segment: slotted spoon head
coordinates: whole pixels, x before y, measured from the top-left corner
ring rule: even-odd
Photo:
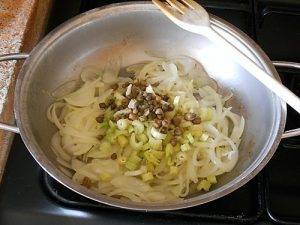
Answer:
[[[206,33],[208,28],[210,30],[210,22],[209,15],[205,9],[199,4],[192,0],[165,0],[167,1],[161,0],[152,0],[153,3],[171,20],[176,24],[182,28],[191,32],[196,33]]]

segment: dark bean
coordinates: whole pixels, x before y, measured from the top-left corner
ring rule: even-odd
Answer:
[[[112,99],[110,99],[107,101],[107,105],[109,105],[109,106],[114,103],[114,99],[110,98]]]
[[[113,160],[116,160],[117,158],[117,153],[113,153],[111,156],[112,161]]]
[[[196,118],[196,114],[194,113],[186,113],[184,117],[184,119],[188,121],[192,121]]]
[[[144,80],[140,80],[140,85],[142,86],[146,86],[147,84],[148,83]]]
[[[131,83],[127,82],[123,84],[122,87],[123,88],[125,88]]]
[[[152,120],[156,118],[158,116],[155,114],[156,113],[150,112],[148,116],[150,120],[151,119]]]
[[[171,103],[169,106],[168,104],[168,109],[166,110],[170,111],[173,111],[174,109],[174,107]]]
[[[149,105],[151,106],[148,106],[149,110],[155,112],[155,107],[153,105]]]
[[[177,141],[176,137],[172,137],[172,140],[171,138],[170,142],[172,146],[176,146],[177,142]]]
[[[162,99],[162,97],[158,95],[156,95],[155,98],[156,101],[160,102]]]
[[[141,94],[139,94],[136,98],[136,99],[138,102],[142,102],[143,100],[143,98]]]
[[[150,112],[150,111],[151,110],[148,109],[144,110],[143,114],[144,116],[148,116]]]
[[[166,134],[168,130],[168,128],[166,127],[161,127],[160,130],[161,133]]]
[[[192,124],[200,124],[201,122],[201,118],[200,117],[196,117],[192,122],[194,123]]]
[[[138,109],[134,108],[132,111],[132,113],[137,114],[138,114],[139,110],[138,112]]]
[[[162,107],[163,111],[169,111],[168,108],[169,110],[169,105],[167,104],[162,104]]]
[[[118,115],[115,116],[111,119],[115,122],[122,118],[122,115],[119,114],[120,115]]]
[[[98,140],[102,140],[104,137],[104,135],[98,135],[97,138]]]
[[[97,117],[96,116],[96,120],[98,123],[102,123],[104,121],[104,117],[105,116],[101,115]]]
[[[159,106],[160,106],[159,102],[155,100],[152,100],[150,101],[152,105],[153,105],[157,108]]]
[[[155,114],[160,115],[162,115],[163,114],[163,110],[160,108],[158,108],[155,110]]]
[[[111,87],[113,90],[117,90],[119,86],[118,85],[116,82],[115,84],[111,85]]]
[[[174,134],[177,136],[181,135],[182,133],[181,129],[178,127],[176,127],[174,131]]]
[[[106,108],[106,104],[104,103],[100,103],[99,106],[101,109],[105,109]]]
[[[90,187],[91,189],[92,183],[92,182],[89,178],[85,176],[82,181],[81,185],[82,185],[89,189]]]
[[[179,116],[175,116],[172,120],[172,122],[175,126],[179,126],[181,122],[181,118]]]
[[[162,120],[164,117],[164,115],[163,114],[159,114],[158,116],[157,114],[157,118]]]
[[[118,107],[117,106],[114,102],[111,104],[110,103],[110,107],[113,111],[114,110]]]
[[[129,99],[128,98],[124,98],[122,101],[122,106],[127,107],[129,103]]]
[[[122,110],[124,108],[121,106],[117,106],[116,111]]]
[[[132,86],[131,94],[133,98],[136,98],[138,95],[140,91],[136,86]]]
[[[154,121],[154,127],[158,129],[159,128],[162,126],[162,121],[161,120],[156,118]]]
[[[169,100],[169,96],[167,95],[163,95],[162,98],[164,101],[168,101]]]
[[[152,100],[152,94],[150,93],[148,93],[146,97],[147,102],[148,101]]]
[[[164,119],[164,121],[163,119],[161,123],[163,127],[168,127],[168,126],[170,122],[166,119]]]
[[[129,119],[132,120],[136,120],[137,119],[137,115],[132,113],[129,114]]]

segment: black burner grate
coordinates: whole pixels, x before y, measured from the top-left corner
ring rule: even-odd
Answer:
[[[240,189],[222,198],[204,205],[187,209],[172,211],[147,213],[147,215],[151,214],[169,216],[177,216],[182,218],[205,219],[213,220],[221,222],[244,223],[253,223],[261,219],[264,213],[264,193],[263,176],[259,174],[259,176]],[[61,204],[70,207],[98,208],[103,209],[108,209],[119,210],[121,209],[98,203],[83,197],[69,190],[57,182],[46,173],[44,171],[43,176],[43,184],[50,197]]]

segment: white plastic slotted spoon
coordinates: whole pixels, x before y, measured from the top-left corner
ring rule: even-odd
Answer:
[[[247,56],[229,42],[221,35],[211,27],[209,15],[205,9],[200,5],[192,0],[152,0],[155,5],[170,19],[176,24],[180,27],[188,31],[205,36],[212,41],[220,45],[226,52],[232,56],[235,61],[236,61],[255,77],[258,80],[299,113],[300,113],[300,98],[293,93],[261,68]]]

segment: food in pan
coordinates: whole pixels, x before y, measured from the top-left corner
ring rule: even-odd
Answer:
[[[128,67],[126,76],[120,72],[119,63],[110,63],[104,70],[93,67],[86,67],[81,74],[81,84],[78,89],[68,94],[55,99],[54,103],[49,108],[47,114],[48,119],[57,127],[57,132],[52,136],[51,147],[57,157],[60,168],[76,182],[100,193],[106,195],[138,202],[152,202],[177,200],[183,198],[192,193],[209,191],[212,185],[216,184],[219,175],[232,171],[238,160],[238,148],[244,128],[245,122],[243,117],[232,112],[232,108],[226,104],[233,94],[223,96],[218,93],[215,83],[207,74],[200,63],[189,57],[179,57],[168,59],[161,59]]]

